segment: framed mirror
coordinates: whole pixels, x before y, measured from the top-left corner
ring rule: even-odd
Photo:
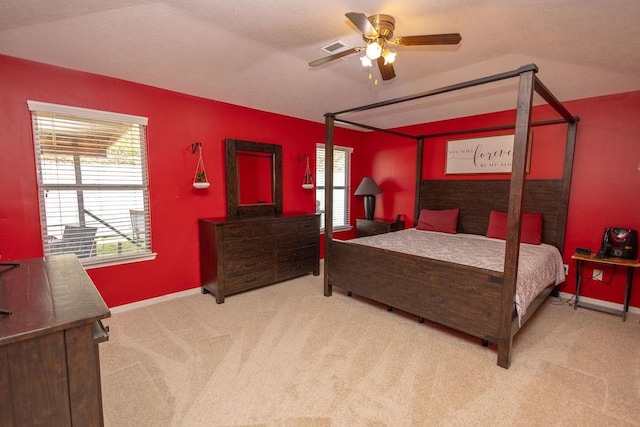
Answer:
[[[280,214],[282,210],[282,147],[279,145],[231,139],[225,139],[226,153],[227,216],[231,218],[272,215]]]

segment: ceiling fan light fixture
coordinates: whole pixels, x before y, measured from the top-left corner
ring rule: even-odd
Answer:
[[[371,60],[375,60],[381,56],[382,52],[382,47],[378,42],[372,41],[367,45],[366,50],[366,56]]]
[[[372,64],[373,66],[371,59],[367,56],[365,55],[360,58],[363,67],[372,67]]]
[[[381,55],[384,59],[385,61],[384,63],[385,65],[394,63],[397,53],[385,48],[382,53]]]
[[[384,81],[390,80],[396,77],[393,65],[397,54],[388,48],[398,48],[406,46],[422,46],[455,45],[459,44],[462,38],[459,33],[448,33],[394,37],[395,25],[395,20],[392,16],[384,14],[377,14],[368,16],[360,12],[350,12],[345,14],[346,18],[361,32],[365,45],[340,51],[335,50],[345,44],[338,40],[326,47],[328,52],[336,52],[326,57],[310,62],[309,66],[314,67],[363,51],[367,57],[360,57],[361,62],[364,67],[373,67],[374,60]]]

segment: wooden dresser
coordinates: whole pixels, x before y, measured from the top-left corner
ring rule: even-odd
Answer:
[[[213,292],[218,304],[223,303],[225,296],[312,273],[319,276],[319,215],[298,213],[240,219],[216,218],[199,219],[200,270],[201,276],[201,289],[203,293]]]
[[[98,343],[109,339],[100,319],[109,317],[110,313],[102,298],[75,255],[57,255],[45,259],[39,258],[15,261],[19,267],[0,266],[0,308],[13,312],[9,315],[0,315],[0,426],[102,426],[103,419]]]

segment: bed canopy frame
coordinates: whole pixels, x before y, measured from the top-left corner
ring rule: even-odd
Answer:
[[[520,245],[520,220],[523,212],[523,202],[525,190],[525,177],[528,135],[532,127],[537,126],[567,123],[565,155],[563,173],[559,190],[558,214],[555,235],[555,244],[562,254],[564,240],[575,145],[578,117],[572,115],[537,77],[538,67],[534,64],[528,64],[517,69],[412,95],[366,105],[325,115],[325,180],[326,188],[333,188],[334,123],[341,123],[365,129],[416,140],[417,144],[416,177],[416,192],[414,212],[414,225],[419,215],[424,140],[429,138],[480,132],[513,129],[515,133],[513,150],[512,171],[510,175],[505,256],[500,305],[498,345],[498,365],[508,369],[511,362],[511,351],[513,336],[513,310],[516,286]],[[515,124],[435,134],[413,135],[379,128],[346,120],[340,117],[352,113],[361,112],[482,85],[512,78],[519,78],[517,93],[516,119]],[[325,191],[325,241],[324,296],[332,296],[331,272],[333,231],[333,191]],[[532,122],[533,98],[536,92],[560,117],[559,119],[536,122]]]

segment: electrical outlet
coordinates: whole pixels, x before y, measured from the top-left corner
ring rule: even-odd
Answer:
[[[568,275],[569,271],[569,265],[567,264],[563,264],[564,272],[565,275]]]
[[[603,279],[603,271],[599,269],[594,269],[592,275],[592,279],[598,281],[602,281]]]

